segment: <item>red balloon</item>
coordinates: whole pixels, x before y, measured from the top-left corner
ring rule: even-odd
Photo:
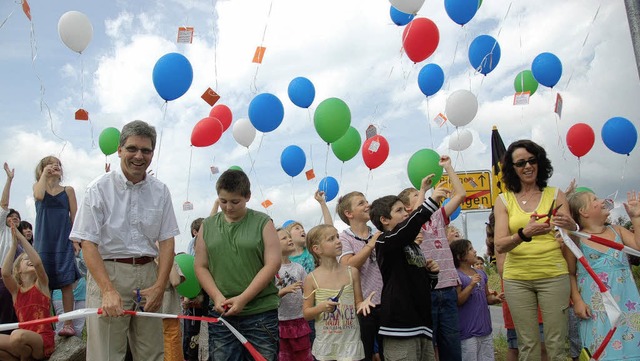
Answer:
[[[427,18],[416,18],[407,25],[405,27],[402,40],[403,47],[408,57],[416,63],[423,61],[433,54],[437,47],[439,42],[439,30],[434,22]]]
[[[230,126],[232,122],[232,113],[229,107],[222,104],[220,104],[213,107],[209,113],[209,117],[217,118],[223,126],[223,132],[227,130]]]
[[[191,145],[198,147],[204,147],[209,146],[217,142],[220,138],[223,132],[223,127],[221,123],[218,119],[211,117],[207,117],[200,120],[194,127],[192,131],[191,138]]]
[[[572,154],[579,158],[585,155],[590,151],[594,144],[595,140],[595,135],[593,130],[588,124],[582,123],[577,123],[571,127],[568,131],[566,136],[566,140],[568,147]]]
[[[383,164],[387,158],[389,154],[389,144],[383,136],[379,135],[375,135],[365,141],[362,147],[362,153],[363,159],[367,167],[371,170],[376,168]]]

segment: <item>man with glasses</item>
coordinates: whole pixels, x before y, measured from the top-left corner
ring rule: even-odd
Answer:
[[[156,142],[156,129],[139,119],[125,125],[122,130],[118,150],[120,169],[102,175],[90,184],[79,207],[70,238],[81,242],[88,271],[86,307],[102,307],[104,317],[87,318],[87,360],[124,359],[128,342],[134,360],[163,360],[162,320],[157,318],[122,316],[126,309],[131,310],[138,304],[144,304],[144,311],[155,312],[159,310],[173,261],[174,251],[174,238],[179,232],[169,190],[165,184],[146,173],[151,162]],[[159,264],[152,262],[157,256]]]

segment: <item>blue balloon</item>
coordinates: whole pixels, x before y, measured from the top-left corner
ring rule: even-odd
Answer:
[[[185,94],[192,84],[193,76],[193,69],[188,59],[180,53],[168,53],[161,57],[156,63],[153,69],[152,79],[155,88],[159,95],[166,101],[174,100]]]
[[[492,71],[496,67],[499,62],[501,55],[500,47],[496,39],[488,35],[480,35],[473,40],[469,48],[469,60],[473,68],[484,75],[486,75]]]
[[[478,0],[445,0],[445,9],[449,17],[456,23],[460,25],[464,25],[472,19],[476,13],[479,7],[479,3]]]
[[[634,148],[636,144],[638,135],[635,127],[628,119],[621,117],[614,117],[605,122],[602,129],[601,134],[604,144],[611,150],[616,153],[629,155],[629,154]]]
[[[261,93],[253,98],[249,106],[248,113],[250,121],[257,130],[265,133],[275,130],[282,122],[284,115],[284,108],[282,102],[275,95],[268,93]]]
[[[290,83],[288,87],[288,95],[291,101],[296,105],[302,108],[308,108],[312,104],[315,97],[315,89],[313,83],[308,79],[304,77],[298,77],[293,79]]]
[[[562,64],[559,58],[555,55],[551,53],[546,52],[538,55],[532,62],[531,70],[534,77],[538,83],[551,88],[557,84],[561,77],[562,73]]]
[[[452,222],[454,220],[460,215],[461,211],[461,206],[459,205],[455,211],[449,217]],[[443,206],[447,204],[450,200],[450,198],[446,198],[443,202]]]
[[[424,66],[421,70],[418,76],[418,84],[420,89],[426,96],[430,96],[436,94],[441,88],[444,82],[444,73],[442,69],[438,64],[431,63]]]
[[[326,202],[333,200],[337,195],[339,191],[339,186],[337,180],[331,176],[327,176],[322,179],[319,184],[318,190],[325,192],[325,198]]]
[[[390,16],[393,23],[399,26],[403,26],[409,23],[413,19],[415,15],[413,14],[408,14],[401,11],[392,6],[390,8]]]
[[[304,168],[306,164],[306,157],[304,151],[299,147],[295,145],[290,145],[283,150],[281,154],[280,160],[282,168],[289,176],[294,177],[300,173]]]

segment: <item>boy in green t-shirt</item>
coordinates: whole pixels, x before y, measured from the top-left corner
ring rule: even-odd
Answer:
[[[280,267],[281,255],[279,241],[273,222],[267,214],[245,207],[251,196],[249,179],[244,172],[237,170],[227,170],[219,178],[216,185],[221,212],[207,218],[203,222],[196,240],[195,273],[202,287],[213,300],[214,309],[209,312],[211,317],[222,316],[234,327],[268,360],[277,360],[278,348],[278,292],[273,280]],[[226,360],[239,360],[250,359],[251,355],[222,322],[209,323],[209,347],[211,359]]]

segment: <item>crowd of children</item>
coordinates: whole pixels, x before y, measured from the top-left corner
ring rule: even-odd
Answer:
[[[518,358],[518,338],[503,291],[490,290],[484,260],[450,223],[450,217],[465,199],[465,190],[447,155],[439,160],[452,183],[431,184],[432,174],[423,179],[419,189],[407,188],[398,195],[382,196],[369,204],[364,194],[356,191],[344,194],[337,202],[336,215],[349,227],[338,233],[322,192],[315,193],[324,221],[307,232],[301,223],[290,220],[278,228],[268,215],[245,207],[251,196],[249,179],[242,171],[230,170],[221,175],[216,185],[218,199],[210,217],[193,221],[189,251],[202,292],[192,299],[178,296],[176,287],[186,279],[175,262],[164,295],[162,313],[221,317],[241,333],[262,356],[269,360],[472,360],[494,360],[494,350],[489,305],[502,303],[508,342],[507,361]],[[86,270],[79,245],[68,239],[77,206],[73,188],[61,186],[62,166],[56,157],[45,157],[36,167],[36,182],[33,187],[37,213],[35,229],[7,205],[14,171],[4,164],[7,181],[2,194],[0,215],[7,221],[0,229],[1,273],[0,317],[2,323],[21,322],[49,316],[53,307],[57,314],[83,308]],[[559,214],[553,224],[580,229],[574,238],[597,276],[606,284],[622,311],[617,328],[600,359],[604,360],[640,359],[637,346],[640,299],[625,253],[587,238],[590,234],[640,251],[640,235],[608,222],[609,208],[591,192],[571,190],[566,195],[572,218],[564,221]],[[200,321],[164,319],[164,360],[249,359],[251,353],[221,321],[207,324],[208,340],[200,338]],[[571,283],[571,307],[578,319],[571,321],[580,340],[572,343],[571,358],[596,350],[612,328],[602,296],[591,275],[571,252],[565,251]],[[0,334],[0,359],[44,359],[54,352],[54,336],[82,336],[84,318],[59,323],[55,329],[47,323]],[[630,192],[624,205],[633,227],[640,227],[640,195]],[[493,212],[487,224],[487,243],[493,256]],[[501,276],[506,254],[495,252],[498,272]],[[198,354],[199,344],[208,343],[207,355]],[[540,336],[543,341],[543,321],[539,313]],[[542,360],[548,357],[541,341]]]

